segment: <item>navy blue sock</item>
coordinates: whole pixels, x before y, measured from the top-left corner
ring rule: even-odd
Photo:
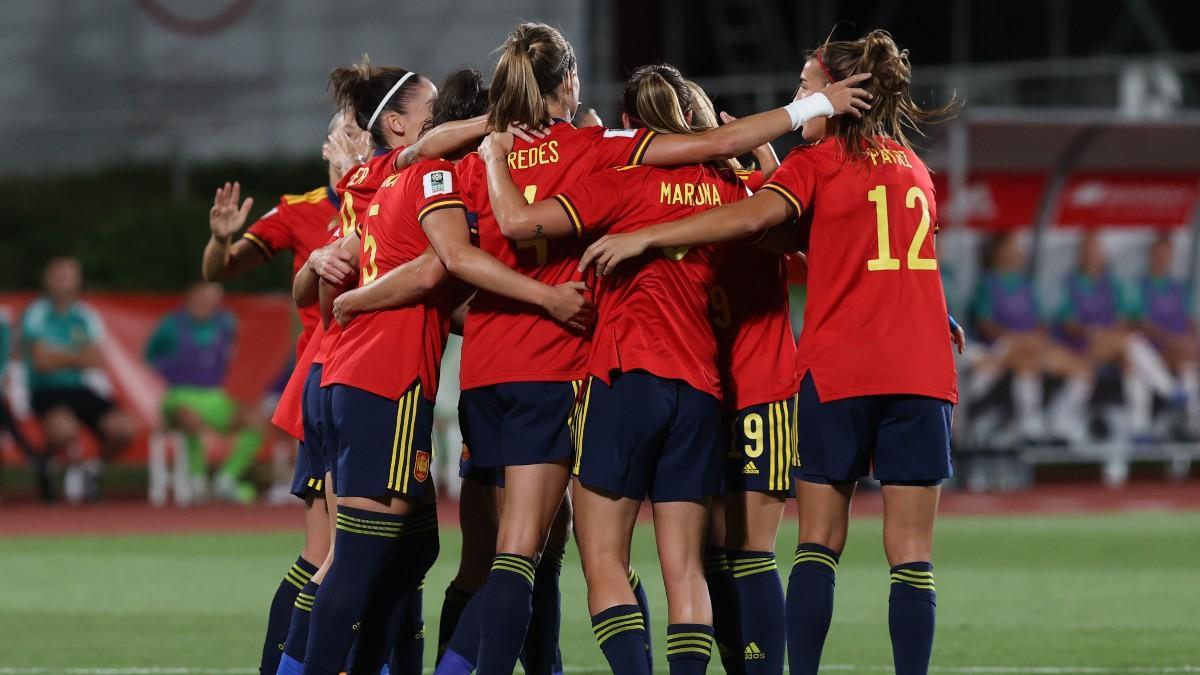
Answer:
[[[423,616],[423,601],[424,579],[422,579],[415,592],[411,594],[404,612],[404,619],[398,641],[393,645],[389,663],[389,670],[392,675],[421,675],[423,671],[423,657],[425,641],[425,624]]]
[[[649,663],[645,655],[645,646],[648,642],[648,631],[639,607],[635,605],[617,605],[592,616],[592,628],[598,644],[603,652],[614,675],[650,675]]]
[[[832,616],[835,579],[839,554],[828,548],[815,543],[798,544],[787,590],[786,605],[787,645],[791,675],[814,675],[818,672],[821,654]]]
[[[904,563],[891,568],[891,586],[889,602],[889,624],[896,675],[924,675],[928,671],[935,630],[936,595],[931,562],[920,561]]]
[[[515,669],[532,615],[532,599],[536,568],[533,559],[524,556],[507,553],[498,553],[494,559],[488,579],[480,593],[483,597],[480,618],[480,633],[479,656],[476,669],[479,675],[511,675]]]
[[[377,581],[395,551],[395,544],[408,519],[404,517],[339,506],[335,539],[336,554],[316,597],[310,623],[309,637],[304,662],[306,675],[338,675],[342,670]]]
[[[713,628],[707,625],[697,624],[670,624],[667,629],[666,652],[670,675],[704,675],[711,656],[713,637]]]
[[[532,596],[532,612],[528,631],[525,638],[521,660],[527,675],[553,675],[557,661],[561,616],[560,579],[564,550],[547,545],[537,565]]]
[[[714,638],[722,664],[727,675],[740,675],[745,672],[742,661],[742,639],[740,634],[741,622],[737,590],[730,569],[725,548],[709,545],[704,550],[703,556],[704,574],[712,605]]]
[[[467,605],[475,593],[462,590],[458,588],[451,582],[446,589],[440,615],[436,663],[440,663],[443,655],[447,649],[451,639],[454,634]]]
[[[284,651],[297,595],[311,579],[318,567],[299,556],[296,561],[286,573],[275,593],[270,607],[259,670],[262,675],[275,675],[282,655]]]
[[[637,605],[641,613],[643,621],[645,642],[644,646],[648,669],[648,672],[653,672],[654,668],[653,661],[653,649],[650,631],[651,623],[650,605],[643,585],[638,574],[634,569],[630,568],[629,573],[629,582],[637,601]]]
[[[746,675],[765,675],[782,673],[784,668],[785,636],[785,601],[774,552],[730,551],[727,555],[740,606],[740,633],[741,645],[739,655]]]
[[[437,665],[434,675],[467,675],[474,670],[478,661],[480,644],[481,618],[484,597],[481,588],[469,600],[463,610],[458,624],[451,637],[441,660]]]
[[[298,663],[303,663],[306,652],[311,614],[315,597],[319,589],[319,584],[309,581],[297,595],[294,605],[286,641],[285,654],[288,658]]]

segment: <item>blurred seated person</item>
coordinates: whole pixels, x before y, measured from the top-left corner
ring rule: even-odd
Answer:
[[[246,502],[255,499],[254,488],[241,480],[254,463],[263,441],[262,423],[257,417],[229,396],[223,388],[235,347],[236,321],[232,312],[222,306],[223,292],[219,284],[199,281],[188,290],[184,307],[169,314],[162,320],[146,345],[146,359],[166,381],[167,389],[162,404],[163,415],[169,428],[180,430],[186,437],[188,462],[193,476],[202,479],[208,475],[208,462],[202,436],[209,431],[233,436],[232,448],[214,479],[214,491],[219,498]]]
[[[1200,428],[1200,347],[1191,294],[1183,281],[1174,277],[1172,271],[1175,255],[1173,239],[1164,231],[1149,250],[1148,272],[1139,285],[1138,327],[1150,340],[1177,378],[1186,401],[1188,430],[1195,434]]]
[[[987,348],[987,353],[979,360],[966,385],[967,395],[974,398],[984,395],[1006,371],[1012,373],[1012,393],[1017,431],[1024,440],[1034,442],[1045,440],[1047,435],[1064,440],[1079,440],[1085,431],[1086,407],[1093,388],[1092,371],[1087,361],[1054,341],[1046,328],[1035,287],[1026,271],[1026,256],[1015,232],[994,235],[983,248],[984,271],[977,287],[970,314],[975,332]],[[1050,411],[1051,428],[1047,430],[1043,414],[1043,378],[1046,374],[1064,378],[1066,382]]]
[[[50,501],[53,497],[53,487],[50,482],[45,455],[38,453],[27,439],[10,408],[6,389],[7,381],[6,377],[11,347],[11,316],[7,307],[0,307],[0,437],[7,435],[26,458],[34,469],[38,484],[39,493],[43,500]],[[0,471],[3,467],[2,456],[0,458]]]
[[[65,456],[68,465],[64,473],[64,497],[74,504],[84,499],[99,499],[103,466],[127,448],[135,433],[134,420],[118,408],[109,394],[97,390],[99,384],[87,374],[99,372],[104,364],[100,346],[104,336],[101,320],[94,310],[81,300],[82,272],[80,262],[72,257],[57,257],[47,263],[43,279],[45,293],[26,308],[21,322],[21,350],[27,373],[32,408],[42,427],[50,457]],[[99,460],[83,462],[80,441],[80,426],[90,429],[100,443]]]
[[[1122,387],[1132,435],[1136,438],[1144,438],[1150,433],[1153,392],[1170,399],[1175,396],[1176,386],[1162,359],[1145,338],[1133,329],[1130,321],[1137,313],[1136,304],[1109,268],[1097,231],[1087,230],[1080,239],[1076,270],[1069,275],[1064,286],[1064,297],[1058,320],[1060,334],[1070,347],[1089,361],[1094,369],[1110,366],[1120,367]]]

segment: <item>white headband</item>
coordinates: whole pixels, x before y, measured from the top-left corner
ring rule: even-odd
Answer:
[[[400,78],[380,102],[369,120],[366,129],[369,133],[372,129],[374,124],[387,104],[393,96],[415,72],[410,71]]]

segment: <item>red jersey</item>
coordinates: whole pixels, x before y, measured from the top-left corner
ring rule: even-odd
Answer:
[[[482,291],[470,303],[464,329],[460,377],[463,390],[505,382],[534,381],[567,381],[581,378],[586,369],[588,342],[562,326],[537,307]],[[601,127],[577,128],[561,120],[550,127],[547,137],[530,144],[517,139],[508,159],[511,176],[530,202],[559,193],[591,174],[610,167],[639,163],[655,133],[649,130],[607,130]],[[458,173],[468,202],[476,212],[480,248],[515,270],[550,286],[581,279],[577,267],[584,246],[577,238],[513,242],[502,235],[488,201],[485,164],[474,153],[458,163]]]
[[[446,305],[444,287],[439,287],[421,300],[400,307],[358,315],[344,328],[332,355],[323,368],[322,386],[343,383],[395,401],[419,378],[426,399],[435,400],[441,359],[449,330],[449,309]],[[454,184],[453,164],[443,159],[416,163],[386,178],[366,211],[361,230],[360,284],[369,284],[388,271],[420,256],[430,245],[420,223],[427,214],[443,208],[466,208]]]
[[[795,369],[796,345],[790,318],[787,272],[782,255],[762,250],[747,244],[732,243],[719,253],[715,284],[710,289],[711,315],[718,346],[718,361],[724,396],[723,404],[727,411],[736,411],[755,405],[787,399],[796,394],[799,388],[799,376]]]
[[[612,372],[646,371],[662,378],[682,380],[694,388],[720,398],[716,340],[709,318],[709,289],[715,278],[713,245],[653,250],[599,280],[595,293],[599,314],[586,372],[607,382]],[[746,197],[746,189],[733,173],[694,164],[675,168],[627,167],[603,171],[555,196],[579,232],[630,232],[677,219]]]
[[[289,249],[293,254],[293,277],[306,262],[312,251],[323,246],[329,235],[336,227],[338,211],[338,199],[330,187],[316,188],[302,195],[284,195],[277,206],[266,213],[248,228],[242,237],[255,245],[269,260],[276,252]],[[297,354],[303,352],[320,319],[319,307],[299,308],[302,330],[298,341]]]
[[[865,164],[846,159],[839,141],[832,140],[793,150],[763,189],[772,191],[812,216],[807,279],[808,291],[803,330],[798,348],[797,368],[801,376],[810,371],[822,402],[866,395],[908,394],[957,401],[957,384],[951,344],[946,330],[947,312],[933,238],[937,221],[935,193],[927,168],[914,153],[889,140],[883,150],[871,151]]]

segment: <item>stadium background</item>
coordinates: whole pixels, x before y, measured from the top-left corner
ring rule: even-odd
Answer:
[[[140,360],[143,343],[157,320],[198,276],[212,187],[238,179],[256,199],[255,218],[286,193],[306,192],[325,180],[318,150],[332,106],[323,91],[328,70],[369,53],[376,61],[412,66],[435,80],[463,63],[490,71],[493,49],[517,20],[531,17],[560,26],[580,51],[584,103],[615,125],[621,79],[633,66],[664,59],[701,83],[723,109],[740,116],[790,100],[804,55],[836,26],[840,37],[883,26],[913,53],[916,89],[928,101],[954,94],[967,103],[963,114],[918,143],[937,176],[942,219],[939,256],[952,310],[968,318],[982,242],[997,231],[1019,231],[1044,306],[1057,306],[1081,231],[1099,230],[1116,275],[1132,284],[1146,271],[1146,247],[1163,231],[1176,239],[1176,273],[1196,287],[1200,220],[1200,48],[1194,3],[1168,0],[928,1],[583,0],[437,3],[297,0],[12,1],[0,7],[0,45],[11,67],[0,73],[0,195],[6,206],[0,260],[0,311],[15,326],[50,256],[72,254],[83,262],[86,298],[106,322],[107,379],[146,429],[111,477],[106,502],[76,507],[37,504],[21,455],[0,437],[0,572],[0,672],[252,672],[268,597],[300,537],[300,512],[269,489],[290,461],[286,443],[265,443],[256,479],[262,489],[255,505],[148,506],[146,467],[162,386]],[[1200,670],[1194,611],[1200,604],[1200,498],[1194,465],[1200,446],[1185,438],[1130,439],[1111,431],[1084,445],[1015,445],[1001,430],[1007,403],[1002,387],[955,417],[959,478],[946,499],[938,552],[942,607],[934,662],[941,672],[1195,672]],[[888,661],[876,498],[865,492],[846,554],[827,659],[835,672],[883,672]],[[247,405],[260,405],[291,354],[287,255],[227,287],[242,329],[228,388]],[[564,642],[571,672],[597,671],[602,663],[579,605],[583,586],[571,553],[564,585]],[[2,388],[26,430],[36,439],[15,349]],[[642,531],[635,560],[664,614],[649,531]],[[447,526],[430,589],[442,589],[454,565],[458,532]],[[1112,392],[1099,391],[1091,412],[1099,425],[1112,415]],[[782,551],[794,542],[794,523],[779,536]],[[426,617],[434,616],[441,593],[432,592]],[[449,500],[440,520],[457,522]],[[781,155],[797,138],[775,144]]]

